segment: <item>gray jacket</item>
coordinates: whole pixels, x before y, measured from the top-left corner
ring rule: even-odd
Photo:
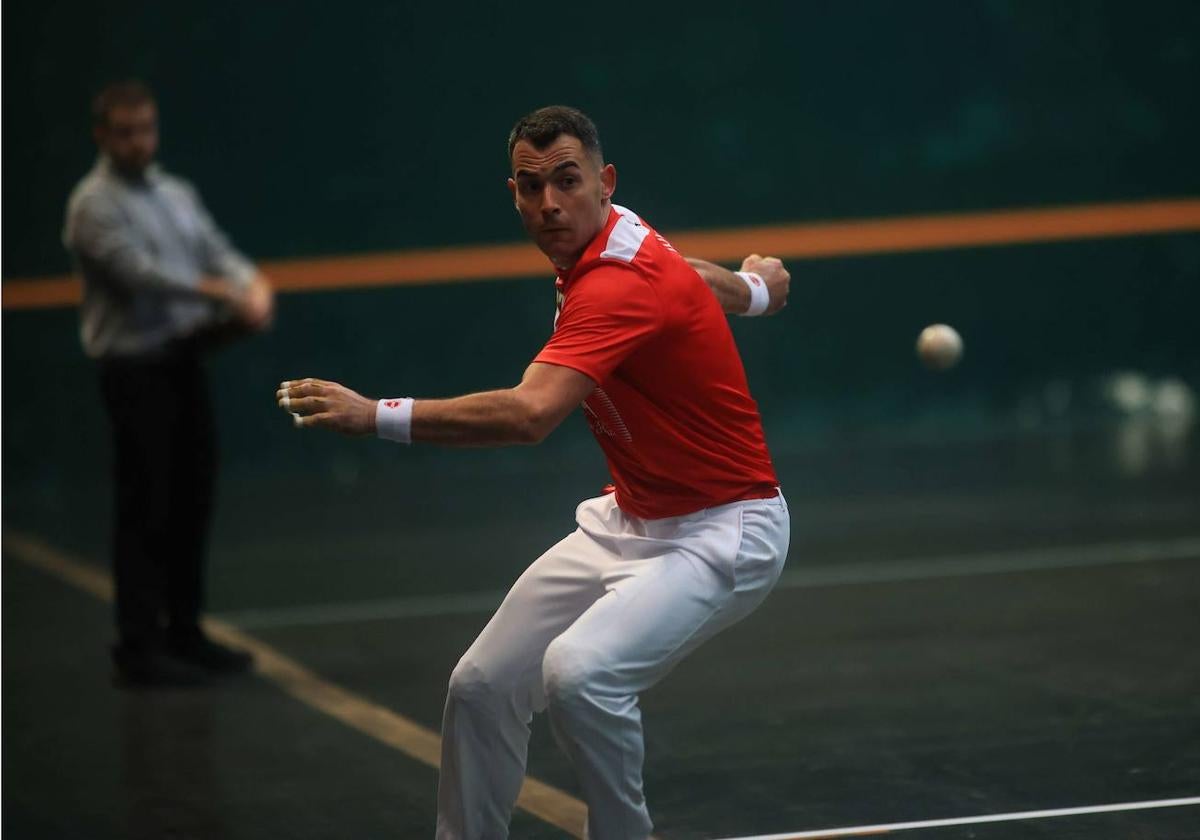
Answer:
[[[156,165],[149,168],[142,179],[130,179],[118,174],[103,155],[72,192],[67,207],[63,241],[73,255],[83,279],[83,300],[81,306],[81,339],[86,354],[95,358],[152,354],[173,339],[185,337],[226,318],[226,312],[198,293],[198,284],[203,275],[220,275],[245,286],[256,274],[253,264],[234,249],[212,220],[194,188],[187,181],[165,173]]]

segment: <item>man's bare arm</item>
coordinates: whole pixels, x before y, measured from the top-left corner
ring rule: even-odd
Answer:
[[[733,272],[713,263],[693,258],[687,258],[688,263],[695,269],[710,287],[726,314],[744,314],[750,305],[750,292],[746,283]],[[779,259],[752,254],[743,261],[740,271],[758,274],[763,280],[769,295],[769,304],[764,314],[774,314],[786,305],[789,292],[790,276]]]
[[[527,368],[521,383],[513,388],[477,393],[449,399],[417,400],[412,404],[411,441],[460,447],[538,444],[576,408],[596,386],[586,375],[567,367],[536,362]],[[367,435],[376,433],[377,400],[365,397],[337,383],[313,379],[284,382],[276,393],[280,407],[298,416],[297,425],[304,427],[325,428],[349,435]]]

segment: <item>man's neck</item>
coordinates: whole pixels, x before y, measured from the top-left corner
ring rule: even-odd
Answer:
[[[139,185],[149,183],[151,171],[156,165],[152,163],[144,167],[131,169],[119,166],[110,156],[102,154],[101,157],[108,172],[128,183]]]
[[[606,228],[610,219],[612,211],[611,201],[605,199],[602,204],[603,212],[602,220],[596,231],[588,240],[586,245],[577,253],[572,256],[567,263],[561,264],[552,257],[550,258],[553,265],[559,275],[564,277],[572,271],[587,250],[595,240]]]

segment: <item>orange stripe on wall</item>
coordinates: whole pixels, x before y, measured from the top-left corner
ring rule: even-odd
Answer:
[[[800,223],[677,233],[669,238],[681,253],[719,262],[737,261],[752,252],[793,260],[1140,235],[1200,231],[1200,199],[1180,199],[808,223]],[[279,291],[313,291],[393,285],[413,285],[550,275],[549,262],[531,244],[502,244],[424,249],[350,256],[307,258],[259,263]],[[4,309],[43,308],[78,304],[81,285],[69,276],[5,279],[0,289]]]

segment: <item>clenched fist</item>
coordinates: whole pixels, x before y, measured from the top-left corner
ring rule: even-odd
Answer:
[[[764,314],[769,315],[776,313],[786,305],[789,292],[790,275],[778,258],[770,257],[763,257],[757,254],[752,254],[744,258],[740,271],[756,273],[762,278],[768,290],[769,302]]]

